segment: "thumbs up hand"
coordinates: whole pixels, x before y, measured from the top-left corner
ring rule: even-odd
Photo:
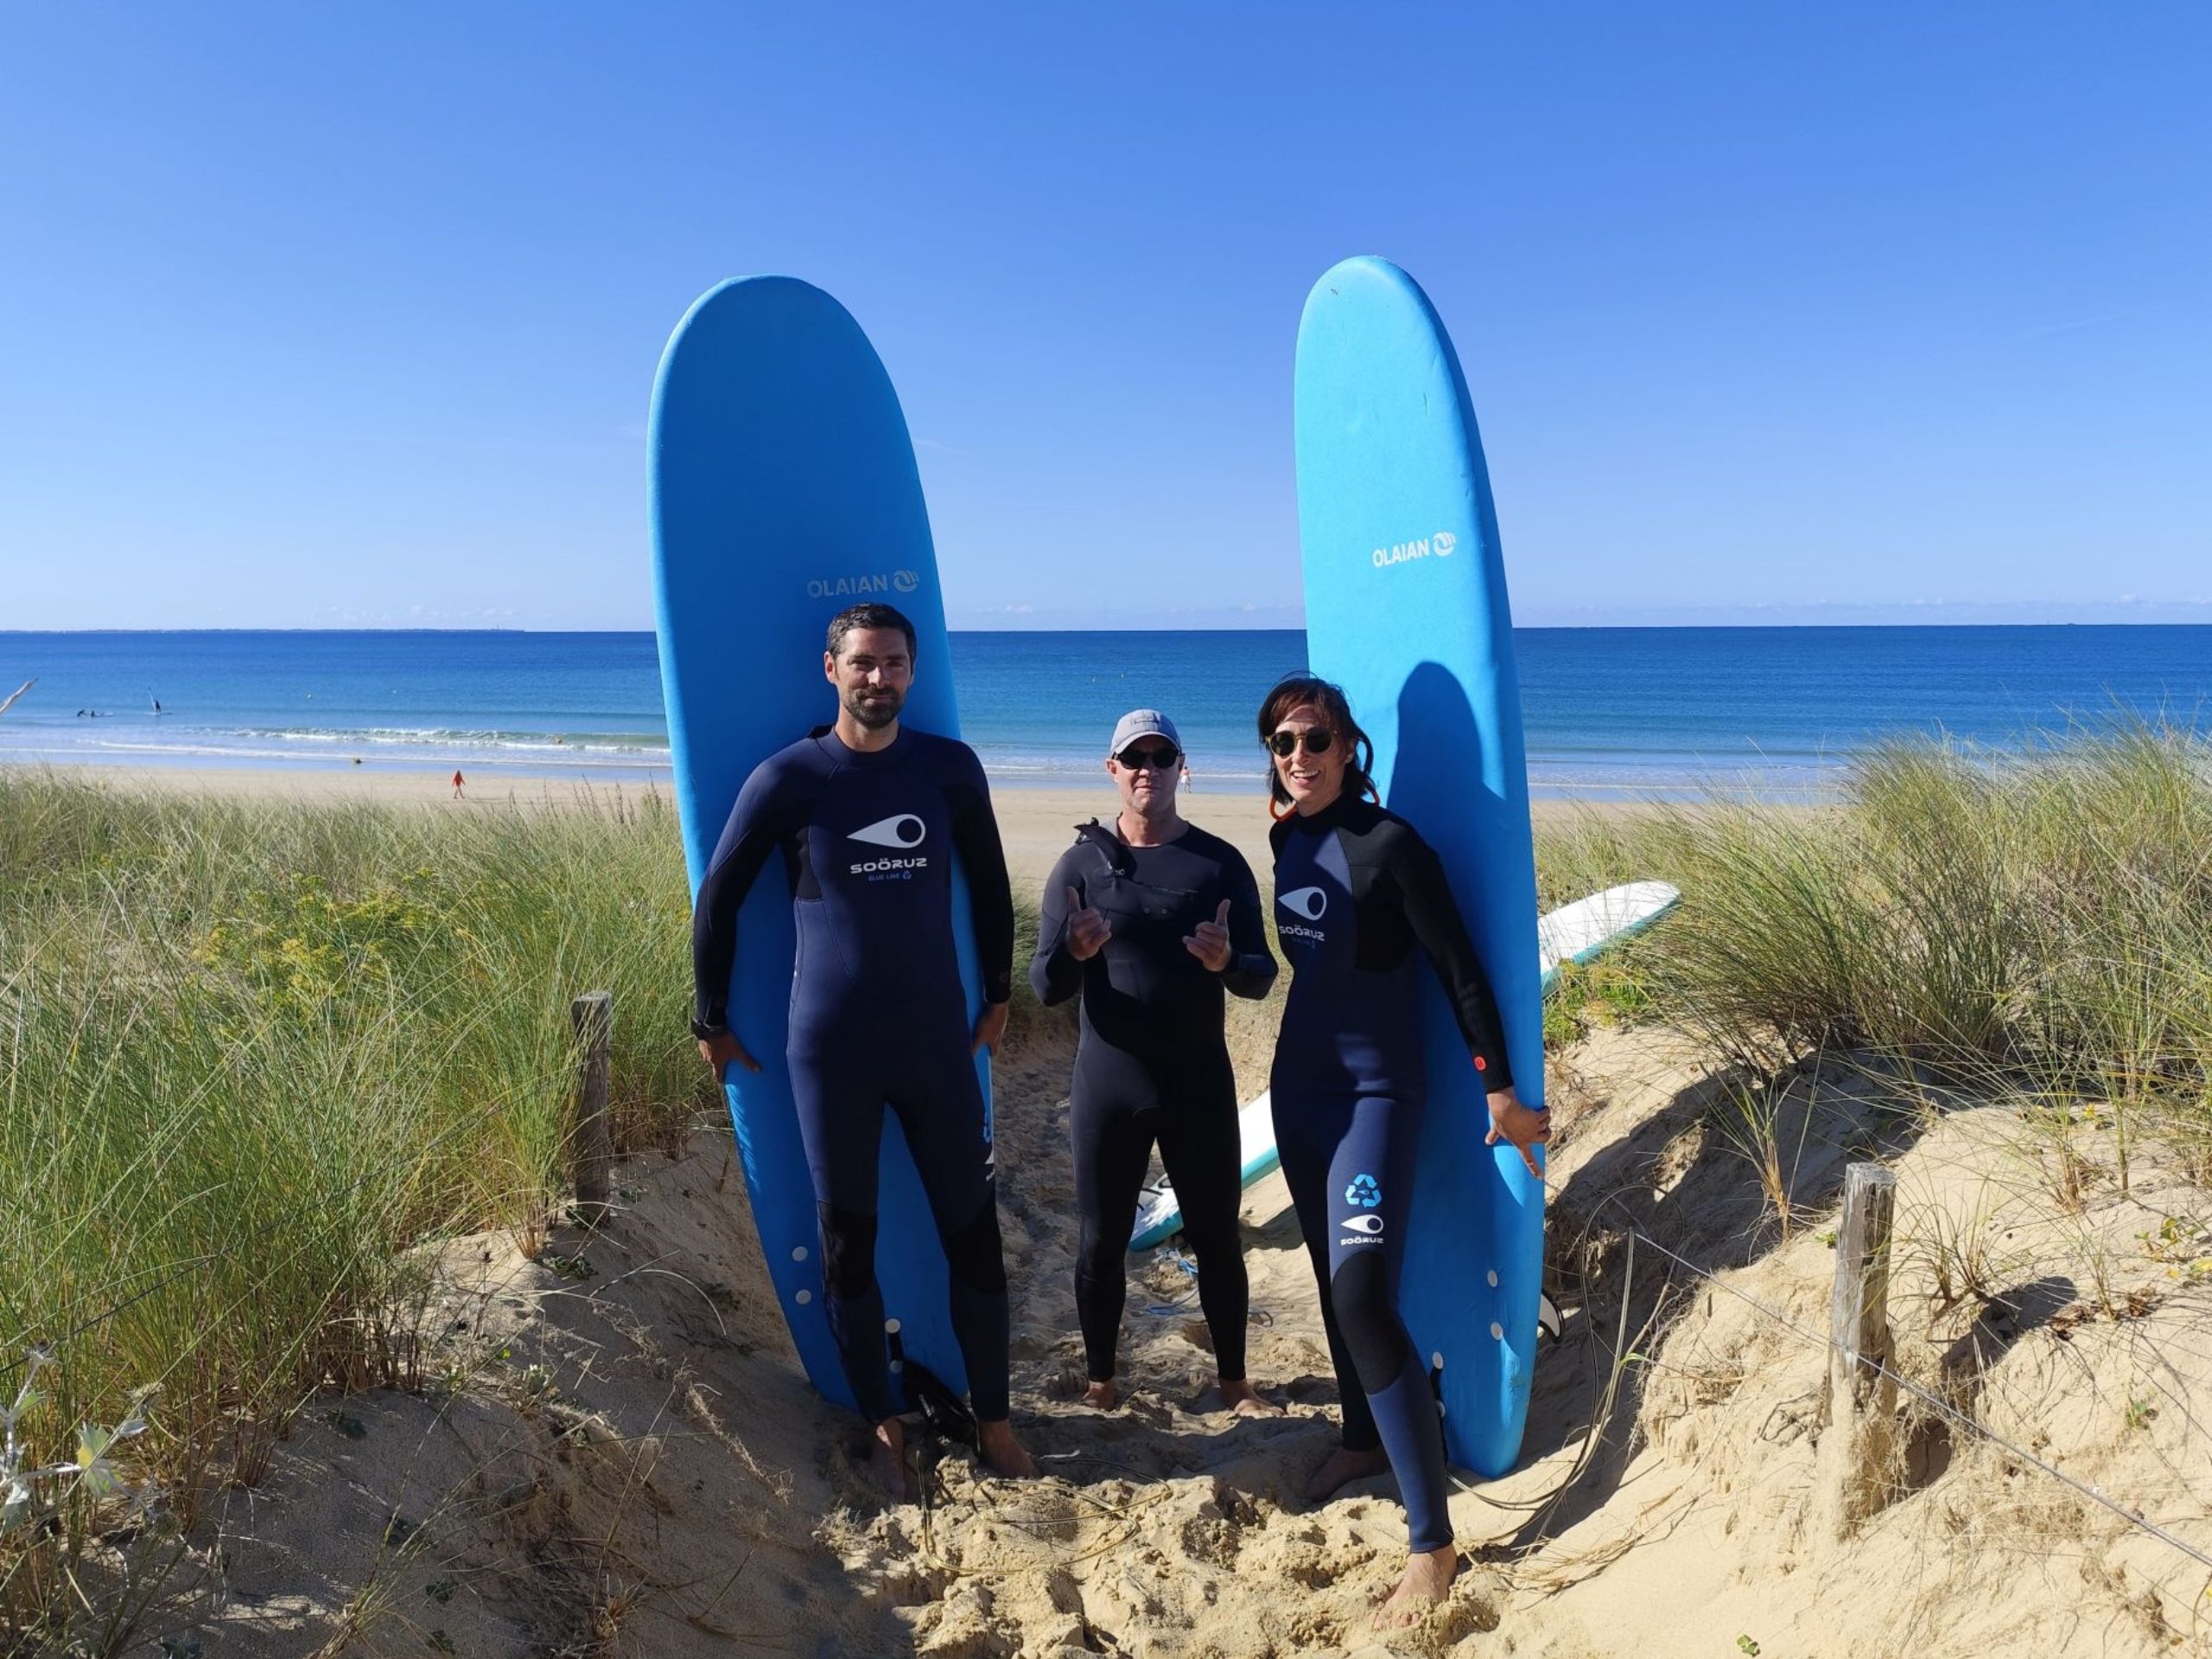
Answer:
[[[1065,889],[1068,904],[1065,940],[1070,955],[1077,961],[1085,961],[1096,955],[1111,936],[1111,924],[1099,910],[1084,906],[1077,890],[1071,887]]]
[[[1230,900],[1223,899],[1219,904],[1213,921],[1198,923],[1192,935],[1185,937],[1186,950],[1211,971],[1222,972],[1227,969],[1233,957],[1227,925],[1230,909]]]

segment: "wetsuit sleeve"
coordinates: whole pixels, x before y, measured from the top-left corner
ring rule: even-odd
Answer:
[[[1014,945],[1014,912],[1008,872],[982,769],[972,751],[960,746],[945,792],[951,812],[953,838],[967,875],[985,1004],[996,1005],[1010,1001]]]
[[[1049,1007],[1065,1001],[1081,990],[1084,966],[1067,951],[1065,937],[1069,912],[1065,896],[1069,888],[1080,887],[1077,867],[1084,843],[1079,842],[1060,856],[1046,884],[1041,898],[1038,946],[1030,969],[1030,982],[1040,1002]]]
[[[701,1027],[727,1030],[727,1004],[734,958],[739,909],[765,863],[790,834],[790,791],[772,764],[756,768],[741,791],[702,880],[694,910],[692,949],[695,980],[695,1016]]]
[[[1266,923],[1255,877],[1247,861],[1231,848],[1224,870],[1225,891],[1230,905],[1229,923],[1232,957],[1222,977],[1227,991],[1240,997],[1256,1000],[1267,995],[1276,976],[1277,965],[1267,942]]]
[[[1511,1086],[1511,1074],[1497,1007],[1488,978],[1475,951],[1437,854],[1416,835],[1408,832],[1401,839],[1390,863],[1390,874],[1398,891],[1407,924],[1441,982],[1466,1045],[1482,1076],[1485,1090],[1493,1093]]]

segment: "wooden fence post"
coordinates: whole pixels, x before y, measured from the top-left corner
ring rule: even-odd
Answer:
[[[613,1010],[611,991],[594,990],[575,999],[571,1006],[572,1027],[581,1058],[570,1139],[570,1155],[578,1217],[586,1225],[597,1226],[607,1214],[612,1153],[608,1107]]]
[[[1836,1236],[1826,1424],[1819,1446],[1817,1504],[1830,1536],[1842,1540],[1886,1500],[1891,1487],[1897,1389],[1891,1370],[1895,1347],[1885,1310],[1896,1180],[1895,1173],[1875,1162],[1855,1162],[1847,1167],[1842,1217]]]

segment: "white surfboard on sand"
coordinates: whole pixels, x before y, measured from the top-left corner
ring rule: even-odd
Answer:
[[[1543,991],[1549,993],[1563,963],[1587,963],[1614,944],[1648,928],[1680,902],[1680,891],[1663,881],[1638,881],[1604,890],[1544,914],[1538,922],[1539,959]],[[1242,1185],[1248,1187],[1279,1167],[1269,1092],[1264,1090],[1239,1111]],[[1180,1228],[1180,1205],[1169,1181],[1164,1176],[1143,1189],[1129,1249],[1147,1249],[1166,1240]]]
[[[1614,944],[1649,927],[1680,902],[1680,891],[1664,881],[1638,881],[1604,890],[1543,915],[1537,923],[1542,989],[1548,994],[1563,963],[1586,963]]]

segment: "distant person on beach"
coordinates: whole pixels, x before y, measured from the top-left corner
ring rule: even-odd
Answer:
[[[1294,974],[1280,1030],[1270,1084],[1281,1162],[1313,1266],[1343,1408],[1343,1442],[1308,1481],[1306,1497],[1319,1503],[1349,1481],[1390,1469],[1408,1513],[1411,1556],[1398,1586],[1376,1617],[1380,1629],[1411,1624],[1447,1592],[1458,1567],[1448,1513],[1443,1437],[1426,1368],[1397,1312],[1397,1292],[1414,1160],[1427,1088],[1417,998],[1418,952],[1434,968],[1488,1096],[1491,1142],[1507,1139],[1541,1179],[1532,1148],[1547,1139],[1548,1119],[1515,1096],[1496,1002],[1436,855],[1408,823],[1378,805],[1369,774],[1373,749],[1338,686],[1302,675],[1278,683],[1259,710],[1258,735],[1270,753],[1277,933]]]
[[[836,720],[763,760],[743,785],[701,886],[694,918],[695,1036],[718,1078],[730,1064],[760,1069],[728,1022],[740,905],[768,858],[779,854],[791,882],[799,944],[786,1048],[795,1103],[819,1213],[829,1325],[854,1396],[874,1427],[870,1468],[894,1500],[911,1491],[875,1268],[879,1152],[885,1104],[896,1112],[929,1199],[950,1272],[951,1321],[968,1371],[982,1459],[1001,1476],[1033,1476],[1036,1467],[1009,1424],[1010,1320],[988,1123],[973,1057],[1004,1035],[1011,988],[1014,919],[1007,867],[981,764],[964,744],[901,727],[899,715],[916,668],[913,625],[889,605],[859,604],[830,620],[822,667],[837,697]],[[965,865],[986,1007],[970,1032],[953,937],[951,854]]]
[[[456,769],[452,779],[453,799],[463,799],[464,779],[463,773],[460,769]]]
[[[1088,1363],[1085,1402],[1103,1411],[1116,1406],[1116,1353],[1125,1298],[1125,1259],[1145,1175],[1155,1141],[1180,1205],[1224,1403],[1239,1415],[1279,1414],[1246,1378],[1245,1348],[1249,1291],[1238,1227],[1242,1163],[1236,1085],[1224,1035],[1224,994],[1263,998],[1276,976],[1255,882],[1247,861],[1231,845],[1181,819],[1175,799],[1184,760],[1175,725],[1157,709],[1136,709],[1122,716],[1112,733],[1105,766],[1118,787],[1122,805],[1113,825],[1084,824],[1045,884],[1039,944],[1029,976],[1040,1001],[1052,1006],[1080,995],[1080,1028],[1071,1091],[1073,1163],[1080,1231],[1074,1290]]]

